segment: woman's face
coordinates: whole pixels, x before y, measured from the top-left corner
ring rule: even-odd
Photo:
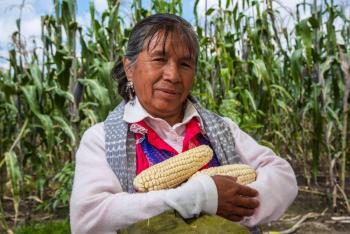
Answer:
[[[159,33],[150,41],[149,50],[145,49],[139,54],[135,64],[129,67],[130,63],[129,59],[124,59],[124,67],[128,80],[133,82],[136,95],[145,110],[155,117],[163,118],[171,124],[181,121],[183,116],[183,106],[192,86],[193,81],[195,74],[195,63],[194,56],[190,56],[188,48],[182,44],[180,39],[177,40],[175,35],[169,35],[166,40],[164,50],[163,49],[163,34]]]

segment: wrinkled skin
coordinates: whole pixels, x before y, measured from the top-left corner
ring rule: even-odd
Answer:
[[[124,68],[128,80],[133,82],[136,95],[144,109],[154,117],[161,118],[168,122],[171,126],[182,121],[184,104],[191,89],[195,74],[195,62],[194,58],[190,56],[188,48],[183,44],[181,40],[177,40],[176,35],[168,37],[165,43],[164,52],[162,40],[163,35],[160,31],[150,42],[149,50],[145,48],[138,56],[136,63],[132,64],[126,57],[124,60]]]
[[[153,116],[166,120],[171,126],[182,121],[183,115],[183,107],[192,86],[195,74],[196,65],[194,59],[190,56],[188,48],[179,40],[173,35],[167,38],[164,49],[160,39],[164,36],[161,31],[157,36],[153,38],[150,42],[149,50],[145,49],[139,54],[135,63],[133,64],[126,58],[124,58],[124,68],[128,80],[133,82],[136,95],[144,109]],[[258,200],[254,198],[259,194],[256,190],[236,183],[236,178],[225,176],[214,176],[213,178],[218,190],[218,208],[217,215],[233,221],[241,221],[243,217],[253,215],[255,209],[259,204]]]
[[[241,221],[244,217],[248,216],[252,216],[254,213],[254,209],[259,206],[259,202],[256,197],[258,196],[258,191],[247,186],[241,185],[236,182],[236,178],[228,176],[222,176],[218,175],[212,177],[216,185],[218,192],[218,206],[217,215],[236,222]]]

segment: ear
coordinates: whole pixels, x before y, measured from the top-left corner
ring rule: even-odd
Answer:
[[[128,81],[133,81],[133,69],[131,65],[131,61],[125,57],[123,59],[123,67]]]

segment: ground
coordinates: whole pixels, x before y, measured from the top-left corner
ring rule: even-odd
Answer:
[[[283,217],[278,221],[267,224],[262,226],[264,233],[285,234],[289,233],[304,234],[350,234],[350,213],[346,212],[345,200],[339,194],[337,210],[331,208],[331,197],[327,196],[331,192],[327,192],[327,186],[323,185],[312,189],[303,186],[303,181],[300,181],[299,194],[294,202]],[[68,213],[68,207],[59,208],[54,214],[49,214],[40,210],[34,209],[35,205],[35,203],[26,215],[30,220],[26,224],[25,228],[29,227],[32,231],[28,231],[28,229],[21,231],[18,229],[13,233],[30,233],[43,234],[48,233],[52,234],[54,233],[58,234],[65,233],[69,230]],[[13,219],[14,215],[12,210],[12,204],[9,200],[5,200],[6,219],[11,227],[13,224]],[[299,228],[294,232],[283,232],[294,226],[299,221],[300,223]],[[23,224],[25,214],[21,213],[19,219],[19,224]],[[47,226],[53,227],[52,222],[53,220],[56,226],[53,233],[52,229],[49,230]],[[335,220],[333,219],[340,218],[346,219],[341,221]],[[349,185],[347,189],[347,194],[350,194]],[[29,210],[23,206],[21,210]],[[3,232],[0,225],[0,233],[4,233]],[[33,226],[33,224],[37,225],[39,222],[40,226]],[[38,232],[39,229],[43,231]]]
[[[350,214],[345,214],[345,207],[340,207],[339,207],[337,212],[333,212],[332,209],[328,208],[329,204],[327,197],[317,192],[306,192],[301,189],[296,199],[286,213],[280,220],[263,226],[264,233],[270,233],[274,231],[284,233],[281,231],[286,231],[302,219],[303,219],[298,229],[294,232],[285,232],[285,234],[289,233],[302,234],[350,234]],[[337,217],[346,221],[336,221]],[[342,202],[339,202],[341,206]]]

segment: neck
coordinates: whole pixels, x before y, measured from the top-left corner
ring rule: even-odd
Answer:
[[[162,117],[162,119],[163,119],[171,126],[175,125],[176,123],[180,123],[183,119],[184,114],[182,110],[180,113],[174,116],[174,115]]]
[[[182,122],[184,116],[185,108],[185,103],[182,104],[181,107],[168,112],[162,111],[156,108],[148,108],[141,103],[139,99],[136,100],[138,104],[142,108],[149,114],[153,117],[158,118],[160,118],[164,120],[171,126],[176,125],[174,124]]]

